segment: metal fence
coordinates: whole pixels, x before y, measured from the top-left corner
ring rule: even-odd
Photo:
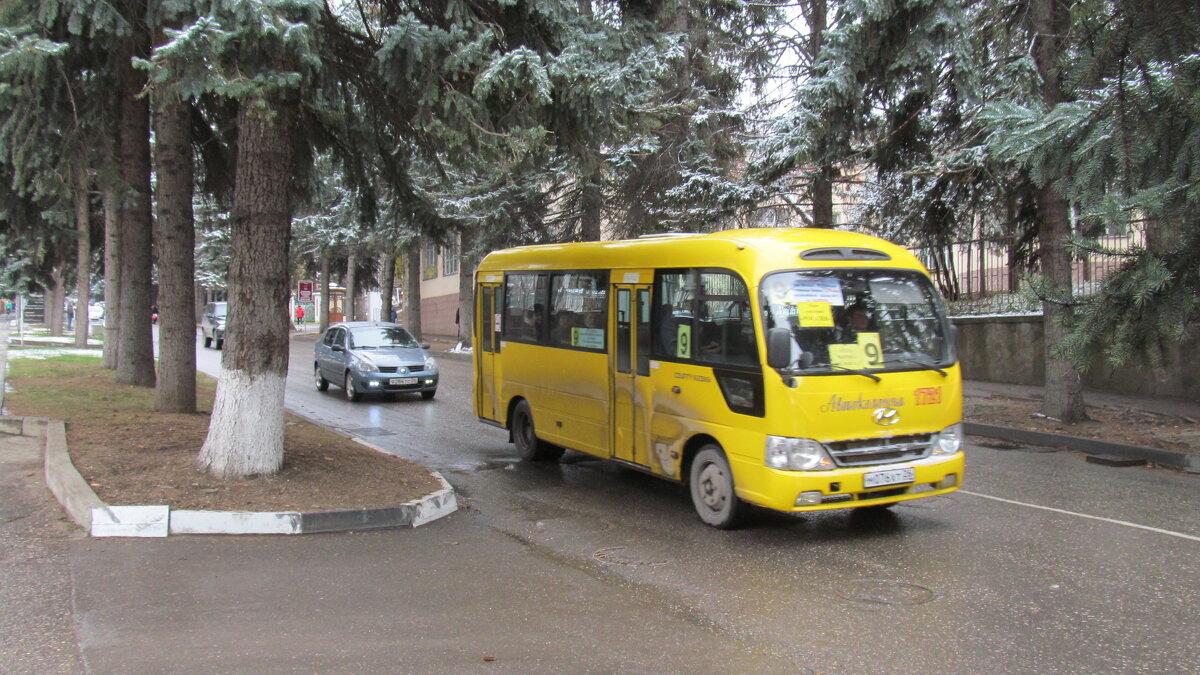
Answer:
[[[912,249],[930,271],[943,294],[950,299],[967,299],[999,293],[1016,292],[1023,276],[1036,270],[1026,268],[1013,259],[1011,242],[975,239],[940,247],[918,247]],[[1101,280],[1124,262],[1124,256],[1098,253],[1078,254],[1073,264],[1074,292],[1084,295],[1094,292]],[[1099,237],[1100,246],[1115,253],[1122,253],[1145,245],[1144,233],[1135,230],[1128,234]]]

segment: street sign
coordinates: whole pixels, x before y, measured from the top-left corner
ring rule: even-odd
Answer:
[[[302,280],[298,282],[298,302],[304,304],[308,304],[313,302],[313,281],[309,280]]]

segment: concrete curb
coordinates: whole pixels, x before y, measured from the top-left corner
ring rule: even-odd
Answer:
[[[457,497],[452,487],[439,473],[431,471],[442,487],[430,494],[393,507],[312,512],[246,512],[171,510],[167,505],[111,506],[100,500],[71,462],[67,448],[64,422],[33,418],[0,417],[0,433],[45,438],[45,480],[51,491],[72,520],[95,537],[121,536],[130,537],[164,537],[170,534],[309,534],[418,527],[457,511]],[[381,452],[379,448],[355,438],[364,445]]]
[[[1170,468],[1192,473],[1200,473],[1200,455],[1160,449],[1126,445],[1085,438],[975,423],[964,422],[964,430],[966,434],[993,438],[1031,445],[1058,447],[1066,447],[1089,455],[1100,456],[1112,456],[1127,459],[1140,459]]]

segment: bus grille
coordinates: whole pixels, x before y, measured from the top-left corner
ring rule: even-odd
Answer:
[[[929,456],[931,450],[932,436],[927,434],[901,436],[883,439],[865,439],[835,442],[826,444],[835,462],[840,466],[864,466],[897,463],[919,459]]]

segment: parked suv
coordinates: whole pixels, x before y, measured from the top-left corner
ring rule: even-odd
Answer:
[[[204,338],[204,347],[214,347],[219,350],[223,348],[228,302],[212,302],[207,305],[201,322],[201,328]]]

